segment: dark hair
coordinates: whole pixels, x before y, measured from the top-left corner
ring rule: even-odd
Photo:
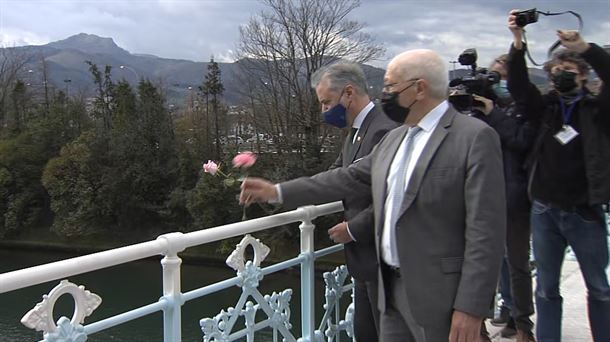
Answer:
[[[562,62],[570,62],[576,64],[579,72],[582,75],[587,76],[590,70],[590,66],[577,52],[564,49],[557,52],[553,55],[552,59],[546,62],[543,69],[544,69],[550,77],[551,73],[551,69],[556,65]]]

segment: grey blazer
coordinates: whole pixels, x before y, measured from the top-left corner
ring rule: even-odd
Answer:
[[[416,164],[399,215],[396,234],[401,275],[404,280],[409,306],[417,323],[426,328],[441,329],[440,333],[448,335],[453,308],[482,318],[487,314],[496,287],[505,239],[505,193],[502,160],[499,138],[494,130],[479,120],[462,115],[450,108],[442,117]],[[347,168],[340,168],[324,172],[309,178],[300,178],[281,184],[284,204],[289,207],[361,197],[373,199],[378,262],[387,187],[387,176],[394,156],[407,131],[406,126],[401,126],[386,135],[369,156]],[[381,273],[378,269],[379,289],[379,309],[384,313],[387,302]]]
[[[345,210],[345,218],[348,223],[349,230],[355,241],[345,244],[346,263],[351,276],[358,280],[365,281],[377,280],[377,265],[375,239],[374,218],[371,198],[357,197],[359,198],[347,198],[343,201]],[[349,149],[351,142],[345,141],[342,151],[335,162],[330,168],[345,167],[358,162],[372,151],[375,145],[391,130],[399,125],[387,117],[377,105],[371,109],[362,123],[352,149]]]

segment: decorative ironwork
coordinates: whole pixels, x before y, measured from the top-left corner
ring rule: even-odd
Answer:
[[[331,272],[324,272],[323,277],[326,285],[325,294],[325,302],[324,306],[325,312],[319,327],[315,332],[315,338],[316,342],[320,342],[324,341],[324,336],[330,341],[334,341],[338,339],[339,334],[344,330],[349,337],[354,337],[353,330],[353,320],[354,306],[353,301],[348,307],[345,312],[345,318],[341,320],[340,315],[340,301],[344,293],[350,291],[353,300],[353,283],[345,284],[349,274],[346,266],[342,265]]]
[[[292,293],[292,289],[287,289],[279,293],[273,292],[272,296],[266,295],[264,298],[265,300],[273,311],[273,315],[271,318],[275,326],[283,325],[289,331],[292,327],[290,321],[290,317],[291,313],[290,308],[290,302]]]
[[[246,336],[249,342],[254,341],[254,333],[270,326],[274,331],[274,337],[277,337],[277,331],[281,334],[285,341],[296,342],[295,337],[291,334],[290,313],[290,301],[292,294],[292,289],[287,289],[279,293],[274,292],[270,295],[263,296],[258,290],[259,281],[263,279],[263,274],[260,265],[271,250],[258,240],[247,234],[236,247],[225,263],[236,270],[240,281],[237,285],[242,288],[242,293],[235,307],[231,307],[226,310],[222,310],[219,314],[212,318],[205,318],[200,320],[200,324],[203,334],[203,342],[225,342],[232,341]],[[247,245],[252,245],[254,252],[254,261],[245,261],[244,253]],[[245,323],[245,329],[232,333],[235,323],[243,315]],[[256,323],[256,313],[261,309],[268,318]],[[251,297],[254,301],[247,301]]]
[[[227,311],[223,310],[217,315],[213,318],[207,318],[200,320],[200,325],[202,330],[204,334],[204,342],[223,342],[228,341],[228,333],[226,330],[230,317],[233,316],[234,310],[231,306]]]
[[[84,327],[80,324],[72,325],[69,319],[63,316],[57,321],[57,329],[55,332],[49,333],[45,335],[44,342],[83,342],[87,341],[87,335],[84,331]]]
[[[226,261],[226,264],[233,269],[238,272],[243,272],[245,268],[245,251],[248,245],[251,245],[254,251],[254,258],[253,262],[256,267],[260,267],[260,265],[270,252],[270,248],[262,243],[257,239],[248,234],[246,234],[242,240],[237,244],[235,249],[229,256]]]
[[[84,286],[78,286],[66,280],[62,280],[58,285],[49,292],[49,294],[43,295],[43,301],[36,304],[34,308],[24,315],[21,321],[26,327],[43,332],[44,342],[51,342],[58,341],[67,342],[82,342],[87,340],[87,336],[82,325],[85,317],[90,316],[93,311],[100,305],[102,301],[101,297],[85,289]],[[56,301],[64,294],[69,294],[73,297],[75,305],[74,313],[71,320],[63,316],[58,320],[57,325],[53,322],[53,312]]]

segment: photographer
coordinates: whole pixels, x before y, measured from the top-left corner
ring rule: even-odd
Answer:
[[[506,327],[501,332],[502,337],[511,337],[517,334],[517,341],[534,341],[532,332],[533,324],[529,317],[534,313],[532,297],[532,280],[529,268],[530,229],[529,220],[530,203],[527,194],[527,175],[524,169],[526,155],[535,138],[535,131],[531,124],[527,122],[508,91],[506,82],[507,74],[506,63],[507,55],[502,55],[495,59],[490,68],[490,72],[497,72],[500,76],[499,82],[492,85],[490,95],[486,94],[489,98],[473,94],[474,103],[484,105],[473,109],[485,115],[476,115],[495,129],[501,139],[506,187],[507,219],[506,260],[508,267],[509,280],[503,273],[504,293],[508,292],[512,298],[512,305],[507,305],[504,310],[511,310]]]
[[[610,56],[600,47],[592,43],[586,43],[576,31],[558,31],[559,40],[566,49],[556,54],[545,66],[554,89],[544,96],[529,80],[524,55],[526,47],[522,41],[523,30],[517,23],[518,11],[512,11],[508,18],[508,26],[514,37],[508,60],[508,88],[515,101],[523,106],[527,119],[537,128],[536,140],[528,158],[530,193],[532,200],[531,219],[535,258],[537,262],[537,283],[536,296],[537,320],[536,336],[539,341],[561,341],[562,298],[559,292],[560,272],[566,248],[568,243],[576,254],[588,291],[588,311],[591,330],[595,341],[610,341],[610,290],[605,270],[608,264],[607,232],[601,205],[610,202],[610,91],[607,86],[610,79]],[[604,83],[599,96],[595,97],[588,92],[585,85],[590,64]]]

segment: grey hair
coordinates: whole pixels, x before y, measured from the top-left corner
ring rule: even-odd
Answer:
[[[397,69],[403,80],[407,80],[416,78],[425,79],[428,83],[430,96],[439,99],[446,99],[448,95],[449,76],[444,61],[439,54],[431,50],[423,49],[406,51],[393,59],[397,61]],[[404,59],[408,55],[415,55],[415,58]]]
[[[339,92],[348,85],[351,85],[357,91],[355,92],[361,95],[366,95],[368,87],[365,75],[362,69],[358,64],[346,62],[338,62],[318,69],[311,77],[311,87],[316,88],[323,79],[327,78],[330,83],[330,89],[334,91]]]

